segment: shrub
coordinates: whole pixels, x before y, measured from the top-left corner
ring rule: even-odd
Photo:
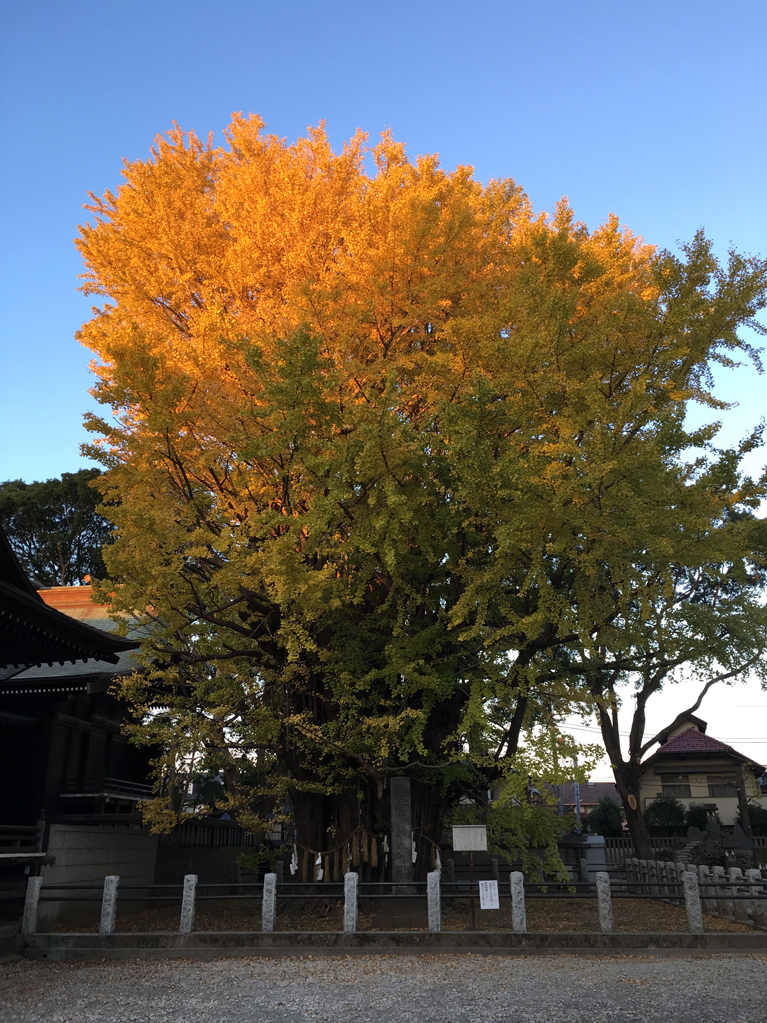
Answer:
[[[644,818],[651,835],[664,836],[683,835],[685,828],[685,808],[679,800],[671,797],[659,797],[644,811]]]
[[[595,808],[586,816],[585,821],[586,828],[589,832],[607,837],[620,837],[623,833],[623,816],[620,806],[608,796],[603,796]]]
[[[702,831],[706,830],[709,812],[703,804],[695,803],[690,803],[687,808],[685,819],[685,823],[686,827],[695,827]],[[713,815],[718,822],[719,816],[718,811],[712,811]]]

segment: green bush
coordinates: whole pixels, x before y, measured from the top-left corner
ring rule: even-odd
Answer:
[[[603,796],[597,805],[585,818],[585,826],[589,832],[607,837],[620,837],[623,833],[623,816],[620,806],[608,796]]]
[[[239,866],[256,875],[265,867],[267,872],[274,872],[276,863],[286,851],[287,847],[279,847],[273,848],[262,844],[255,852],[247,854],[241,854],[237,860]]]
[[[695,803],[690,803],[687,808],[685,819],[685,823],[686,827],[695,827],[705,833],[708,820],[708,812],[703,804]],[[713,815],[718,822],[719,820],[719,815],[717,810]]]
[[[651,803],[644,813],[644,818],[651,835],[658,836],[664,836],[685,835],[685,808],[679,800],[671,797],[660,797]]]

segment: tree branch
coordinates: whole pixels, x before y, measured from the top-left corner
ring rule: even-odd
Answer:
[[[681,724],[700,707],[703,699],[711,687],[715,684],[733,677],[746,670],[758,660],[762,653],[755,655],[739,667],[710,679],[706,684],[695,702],[691,707],[677,715],[673,722],[658,733],[640,748],[640,755],[642,755],[657,742],[659,742],[661,737],[676,728]]]

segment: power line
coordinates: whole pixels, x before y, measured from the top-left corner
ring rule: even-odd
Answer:
[[[730,743],[734,742],[760,744],[767,744],[767,737],[758,739],[743,737],[728,737],[717,736],[718,741]],[[601,737],[601,734],[598,726],[577,725],[561,725],[562,730],[576,730],[589,732]],[[619,731],[620,737],[630,737],[630,731]]]

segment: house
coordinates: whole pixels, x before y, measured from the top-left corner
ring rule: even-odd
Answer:
[[[547,788],[556,801],[559,808],[565,813],[574,813],[579,796],[581,820],[585,818],[599,803],[604,797],[608,797],[620,807],[622,807],[621,797],[615,784],[611,782],[590,782],[578,783],[572,780],[558,786],[547,784]]]
[[[685,807],[692,803],[703,804],[708,810],[717,810],[722,824],[734,825],[739,807],[739,799],[758,801],[762,806],[762,792],[759,780],[765,769],[730,746],[706,734],[706,721],[690,716],[675,729],[661,736],[661,745],[642,765],[640,784],[640,805],[644,811],[656,799],[663,796],[678,799]]]

